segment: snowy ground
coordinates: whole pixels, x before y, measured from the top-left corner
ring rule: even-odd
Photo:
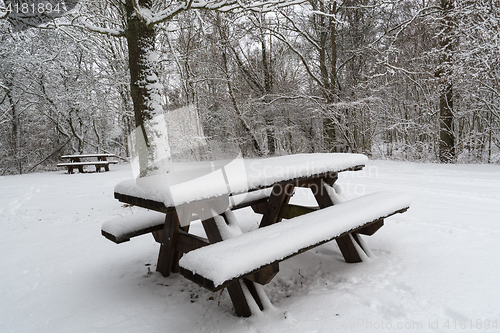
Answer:
[[[117,246],[100,235],[101,224],[108,219],[137,212],[138,208],[124,207],[112,197],[115,184],[132,176],[129,165],[113,166],[110,172],[67,175],[62,171],[0,178],[0,332],[263,332],[459,332],[500,331],[500,166],[480,165],[445,165],[371,161],[363,172],[343,173],[339,181],[348,197],[381,190],[401,191],[413,197],[412,207],[407,213],[389,218],[383,228],[372,237],[364,238],[376,257],[359,264],[345,264],[335,243],[327,244],[293,258],[281,264],[279,274],[265,289],[275,307],[246,319],[235,317],[227,292],[210,293],[175,274],[167,279],[154,272],[158,247],[149,234]],[[251,228],[259,218],[249,210],[239,211],[238,218]],[[304,192],[299,192],[295,201],[306,202],[312,199]]]

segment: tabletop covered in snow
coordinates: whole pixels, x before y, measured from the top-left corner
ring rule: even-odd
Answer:
[[[263,159],[240,159],[204,162],[191,162],[171,163],[169,173],[134,179],[121,182],[115,188],[115,193],[164,203],[165,207],[173,207],[204,199],[245,193],[251,190],[268,187],[278,182],[283,181],[333,172],[339,172],[366,165],[367,157],[361,154],[332,153],[328,154],[303,154],[275,157]]]

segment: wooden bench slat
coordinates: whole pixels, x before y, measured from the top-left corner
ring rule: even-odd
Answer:
[[[130,240],[130,238],[144,234],[158,230],[162,230],[165,222],[165,214],[153,211],[147,211],[136,214],[133,214],[118,218],[105,222],[102,226],[102,235],[115,243],[122,243]]]
[[[237,279],[253,273],[264,267],[286,259],[304,251],[364,228],[373,223],[378,223],[382,219],[408,209],[411,200],[408,196],[396,193],[380,192],[358,198],[269,226],[217,243],[187,253],[180,260],[180,274],[212,291],[221,289]]]
[[[158,232],[163,232],[166,215],[165,213],[153,211],[146,211],[140,213],[129,215],[111,220],[105,222],[102,226],[102,235],[108,239],[118,244],[124,242],[129,241],[131,238],[149,233]],[[179,250],[184,253],[200,247],[209,244],[206,239],[179,230],[179,237],[183,239],[177,245]],[[191,220],[193,221],[198,219],[197,215],[193,215]],[[160,242],[162,240],[156,240]]]
[[[62,158],[82,158],[101,157],[116,157],[116,155],[114,154],[110,154],[105,153],[101,154],[93,154],[71,155],[64,155],[60,157]]]
[[[280,211],[278,216],[279,218],[290,219],[294,217],[306,214],[315,211],[319,209],[319,207],[313,207],[303,206],[291,204],[283,204]],[[251,205],[254,212],[260,214],[264,214],[266,211],[266,206],[267,202],[261,202],[255,203]]]
[[[118,162],[116,161],[94,161],[92,162],[73,162],[61,163],[57,164],[58,167],[77,166],[95,165],[99,165],[103,166],[104,165],[115,164]]]

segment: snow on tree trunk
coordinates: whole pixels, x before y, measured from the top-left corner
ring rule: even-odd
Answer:
[[[453,122],[454,118],[453,109],[453,91],[452,76],[453,72],[451,67],[452,63],[453,39],[453,30],[454,25],[451,16],[451,12],[454,8],[453,0],[441,0],[441,8],[443,15],[440,25],[441,32],[439,38],[439,43],[441,55],[440,64],[440,68],[438,72],[438,76],[440,80],[440,131],[439,154],[440,161],[446,163],[452,162],[455,158],[455,139],[453,129]]]
[[[138,173],[141,177],[157,173],[168,172],[171,156],[161,98],[161,91],[162,87],[159,81],[157,73],[158,56],[155,50],[156,32],[153,26],[149,28],[144,22],[139,19],[133,7],[132,0],[126,0],[127,24],[126,36],[128,45],[129,65],[131,80],[131,93],[134,109],[136,129],[131,136],[131,154],[138,160],[140,169]],[[150,8],[152,4],[150,0],[139,1],[141,8]]]

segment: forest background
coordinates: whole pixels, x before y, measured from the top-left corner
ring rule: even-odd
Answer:
[[[358,152],[377,158],[464,163],[500,163],[500,0],[435,0],[312,0],[266,10],[241,11],[201,9],[182,11],[154,25],[154,48],[159,58],[155,65],[162,108],[168,127],[168,139],[175,159],[227,158],[230,151],[237,151],[248,157],[317,152]],[[0,22],[0,175],[53,170],[62,153],[109,152],[122,156],[130,156],[127,138],[137,125],[131,89],[129,51],[126,36],[116,33],[115,27],[123,23],[126,0],[83,0],[66,16],[49,24],[19,31],[5,15]]]

